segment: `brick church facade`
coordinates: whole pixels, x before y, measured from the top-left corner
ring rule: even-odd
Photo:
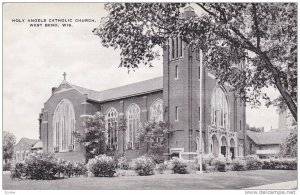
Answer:
[[[205,59],[200,50],[194,50],[185,47],[185,43],[179,38],[171,38],[163,49],[163,76],[144,81],[102,91],[95,91],[71,84],[65,78],[58,87],[53,87],[51,97],[45,102],[40,115],[40,134],[43,145],[43,151],[54,153],[67,160],[76,161],[83,161],[85,157],[85,148],[80,144],[76,143],[72,132],[76,130],[83,130],[82,124],[88,115],[92,115],[96,112],[100,112],[105,115],[106,123],[113,130],[108,133],[107,144],[116,153],[124,154],[130,160],[146,152],[138,147],[136,136],[141,126],[151,119],[168,121],[171,132],[168,136],[168,144],[165,156],[176,155],[185,159],[189,159],[197,154],[200,136],[201,150],[206,154],[210,153],[215,156],[222,155],[230,157],[243,156],[245,144],[245,129],[246,119],[245,104],[231,89],[229,85],[219,85],[213,73],[209,72],[202,64]],[[121,119],[127,119],[127,131],[118,131],[117,125]],[[189,15],[194,14],[192,10],[187,9],[184,14]]]

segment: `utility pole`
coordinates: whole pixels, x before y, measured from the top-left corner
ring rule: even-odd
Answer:
[[[200,81],[199,99],[200,97],[199,104],[200,108],[199,117],[200,118],[199,123],[199,134],[198,151],[198,157],[199,169],[200,167],[199,173],[201,174],[203,173],[202,166],[202,106],[203,108],[202,101],[202,94],[203,72],[202,55],[202,51],[203,50],[199,49],[200,71],[200,78],[199,83]]]

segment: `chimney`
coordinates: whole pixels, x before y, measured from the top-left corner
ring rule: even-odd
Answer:
[[[52,96],[57,89],[57,87],[52,87]]]
[[[184,18],[187,19],[191,18],[192,17],[196,16],[196,15],[193,8],[189,6],[185,8],[184,9]]]

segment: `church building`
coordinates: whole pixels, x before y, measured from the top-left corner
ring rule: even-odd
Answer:
[[[75,142],[73,131],[83,130],[83,124],[87,116],[100,112],[105,115],[106,124],[112,129],[107,135],[107,146],[117,154],[123,154],[129,159],[136,158],[146,152],[139,148],[137,136],[143,124],[152,119],[167,121],[170,125],[170,133],[168,137],[166,156],[178,156],[184,159],[189,159],[197,154],[200,147],[203,154],[212,154],[216,156],[222,155],[233,158],[237,156],[244,156],[246,115],[245,110],[245,104],[232,90],[229,84],[219,85],[215,76],[204,67],[203,62],[205,58],[201,51],[188,48],[180,37],[179,37],[170,39],[163,49],[163,76],[140,82],[101,91],[92,90],[75,85],[67,81],[65,73],[62,83],[57,87],[52,87],[52,95],[44,104],[39,116],[40,130],[40,135],[43,145],[43,151],[57,154],[64,159],[74,161],[83,161],[85,157],[85,149],[83,145]],[[118,131],[118,124],[121,119],[127,119],[127,131]],[[194,14],[193,9],[186,9],[184,15],[189,16]]]

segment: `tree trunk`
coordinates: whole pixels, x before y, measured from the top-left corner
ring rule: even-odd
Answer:
[[[278,72],[272,64],[268,57],[265,53],[261,52],[260,54],[263,58],[266,63],[267,66],[266,66],[268,70],[272,73],[273,77],[274,77],[275,83],[276,86],[283,98],[290,111],[294,118],[297,123],[297,106],[291,97],[291,95],[286,92],[284,88],[281,84],[280,79]]]

